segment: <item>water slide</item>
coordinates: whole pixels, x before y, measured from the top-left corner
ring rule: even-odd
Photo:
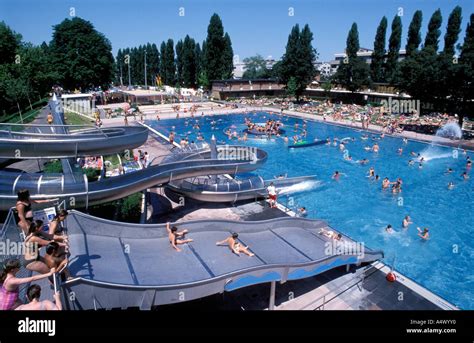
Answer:
[[[250,150],[246,147],[240,146],[218,146],[219,157],[211,158],[211,153],[209,147],[199,147],[195,150],[183,151],[173,154],[166,162],[138,171],[89,183],[85,175],[76,175],[72,178],[66,178],[61,174],[32,174],[9,171],[0,171],[0,210],[7,210],[16,204],[16,193],[21,189],[28,189],[33,199],[56,199],[60,202],[65,201],[68,208],[86,208],[91,205],[116,200],[150,187],[167,183],[177,179],[195,177],[201,175],[210,175],[243,173],[253,171],[261,166],[267,160],[267,153],[259,148]],[[35,208],[52,206],[46,203],[35,205]],[[241,151],[237,159],[235,151]]]
[[[205,202],[233,202],[264,197],[267,195],[267,187],[273,182],[277,192],[299,185],[307,184],[309,188],[317,182],[316,176],[307,176],[266,180],[259,176],[252,177],[241,180],[226,178],[220,178],[216,179],[212,177],[200,176],[193,178],[177,180],[171,182],[166,185],[166,188],[179,195],[189,198]]]
[[[106,155],[138,147],[142,145],[146,142],[148,135],[148,129],[144,127],[139,126],[104,128],[92,128],[79,125],[38,125],[0,124],[0,158],[11,159],[63,158],[86,156]],[[55,132],[67,130],[68,134]],[[47,130],[53,130],[49,132],[44,132]],[[25,131],[26,127],[30,130]]]
[[[177,252],[171,247],[164,225],[160,224],[149,225],[121,223],[98,218],[72,210],[66,222],[70,245],[69,270],[74,278],[62,284],[63,303],[66,309],[90,309],[139,307],[146,310],[154,306],[192,300],[261,283],[282,282],[310,277],[341,266],[372,262],[383,258],[383,252],[371,250],[345,236],[336,244],[324,235],[319,233],[321,229],[332,230],[324,221],[289,217],[255,222],[243,222],[224,220],[202,220],[174,224],[180,229],[189,229],[189,238],[194,238],[193,242],[181,246],[182,252]],[[248,246],[255,256],[251,257],[244,255],[238,256],[232,253],[227,246],[217,246],[216,242],[229,236],[231,231],[238,233],[240,243]],[[329,253],[328,246],[333,247]]]

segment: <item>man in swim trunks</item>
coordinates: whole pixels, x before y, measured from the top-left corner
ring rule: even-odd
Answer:
[[[379,149],[379,145],[376,143],[375,143],[372,148],[373,152],[378,153],[380,148]]]
[[[418,233],[419,231],[418,236],[421,238],[426,241],[427,240],[429,239],[429,229],[425,227],[422,231],[419,227],[417,227]]]
[[[169,241],[173,248],[179,252],[182,250],[178,248],[178,245],[189,243],[193,241],[193,239],[185,239],[185,235],[189,232],[186,229],[181,231],[178,231],[177,227],[173,226],[174,227],[170,227],[170,223],[168,221],[166,225],[166,227],[168,234]]]
[[[340,175],[341,174],[337,171],[336,170],[332,177],[334,179],[337,181],[339,181]]]
[[[269,186],[268,185],[267,190],[269,198],[269,203],[271,208],[272,208],[276,207],[277,195],[276,189],[273,182],[271,182]]]
[[[247,246],[243,247],[237,240],[238,238],[238,234],[236,233],[232,233],[231,236],[222,241],[218,242],[216,242],[216,245],[222,245],[227,244],[232,252],[239,256],[241,252],[251,257],[255,255],[249,251],[249,247]]]
[[[386,177],[385,177],[382,183],[382,189],[386,189],[389,188],[390,184],[390,182],[388,178]]]

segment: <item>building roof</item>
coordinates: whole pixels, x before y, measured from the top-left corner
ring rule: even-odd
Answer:
[[[139,89],[135,90],[120,90],[119,92],[123,93],[124,94],[133,96],[138,97],[159,96],[168,94],[166,92],[162,92],[153,90],[142,90]]]

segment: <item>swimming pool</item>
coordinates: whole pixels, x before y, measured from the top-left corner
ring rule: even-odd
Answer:
[[[252,121],[261,123],[269,119],[281,119],[277,115],[260,112],[243,115],[239,114],[150,121],[146,123],[166,135],[172,130],[176,132],[176,141],[185,136],[196,142],[199,131],[207,142],[213,133],[220,143],[245,144],[262,148],[270,154],[267,163],[255,173],[267,179],[286,172],[289,177],[316,174],[322,183],[311,190],[279,198],[280,202],[294,209],[305,205],[311,218],[324,219],[332,226],[373,249],[382,249],[385,253],[385,262],[447,300],[464,309],[474,309],[474,233],[471,227],[474,219],[473,180],[464,181],[460,176],[465,169],[466,156],[460,151],[453,155],[453,148],[435,147],[418,141],[409,141],[405,144],[400,138],[388,137],[376,141],[380,146],[380,153],[368,152],[363,147],[374,144],[371,133],[368,140],[361,140],[362,135],[367,133],[355,129],[311,121],[307,123],[308,139],[347,138],[347,149],[354,161],[366,158],[370,161],[366,166],[344,160],[343,154],[338,147],[323,145],[290,150],[281,138],[269,140],[249,137],[246,143],[228,139],[224,132],[228,128],[239,131],[244,129],[244,116],[250,117]],[[381,178],[388,177],[392,182],[399,176],[403,181],[403,192],[394,196],[390,191],[381,191],[381,181],[375,182],[366,177],[371,165]],[[294,124],[298,123],[301,131],[303,120],[285,116],[282,120],[289,138],[294,134]],[[408,165],[408,159],[416,159],[409,155],[411,151],[427,155],[427,160],[422,167]],[[417,226],[430,228],[430,240],[422,241],[417,235]],[[406,231],[401,228],[402,219],[409,214],[413,222]],[[330,178],[336,170],[343,174],[338,182]],[[387,234],[384,229],[390,223],[396,232]],[[455,188],[448,191],[447,182],[454,182]],[[449,175],[444,172],[450,167],[455,171]],[[401,155],[396,152],[401,146],[404,150]],[[473,158],[474,152],[468,152]]]

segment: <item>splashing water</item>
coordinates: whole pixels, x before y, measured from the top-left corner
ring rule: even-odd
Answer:
[[[297,193],[312,190],[318,188],[322,186],[322,181],[305,181],[290,186],[281,188],[279,192],[280,195],[284,194]]]
[[[424,151],[420,153],[424,160],[428,161],[436,159],[447,158],[452,157],[452,154],[445,152],[438,148],[435,144],[447,138],[460,140],[462,137],[462,130],[459,125],[455,122],[451,122],[444,125],[444,126],[437,130],[436,134],[433,139],[431,145],[427,147]]]

